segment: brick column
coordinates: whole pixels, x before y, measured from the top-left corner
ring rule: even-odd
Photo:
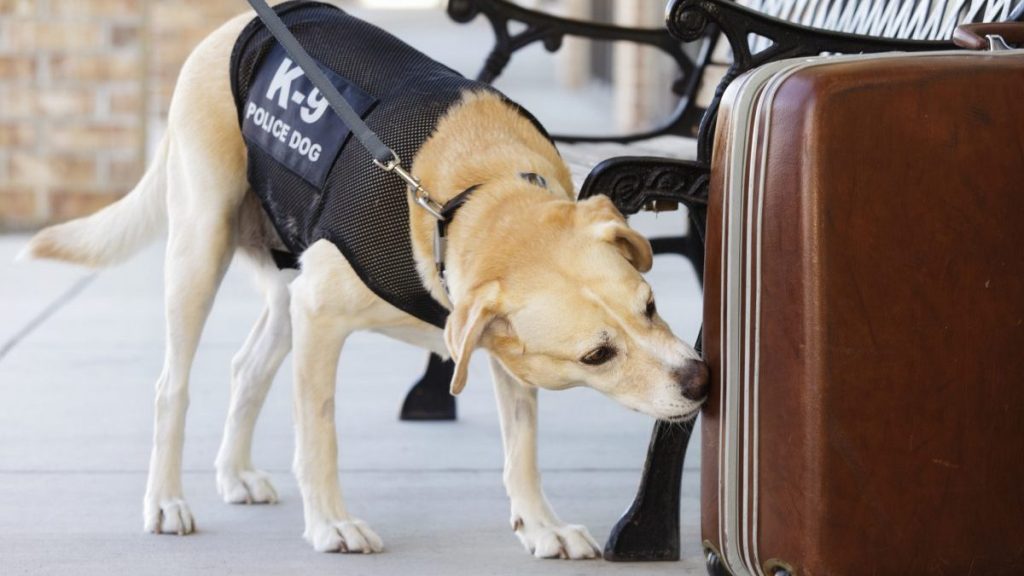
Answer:
[[[90,213],[130,191],[143,172],[147,149],[160,136],[178,70],[190,51],[211,30],[247,7],[239,0],[0,0],[0,231],[28,229]]]
[[[625,133],[652,128],[671,111],[677,99],[670,95],[670,86],[676,72],[671,66],[671,60],[655,49],[626,42],[619,42],[614,45],[613,58],[613,71],[615,95],[615,116],[617,128]],[[657,28],[664,27],[664,0],[632,0],[628,2],[615,2],[615,23],[624,27]]]
[[[142,20],[141,0],[0,0],[0,227],[25,228],[95,210],[125,192],[140,175],[145,129],[141,114],[143,65],[140,39]]]

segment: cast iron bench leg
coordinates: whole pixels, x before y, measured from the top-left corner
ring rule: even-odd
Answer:
[[[692,422],[683,425],[657,421],[654,428],[640,485],[632,505],[614,527],[605,546],[604,559],[611,561],[676,561],[680,559],[680,523],[679,516],[682,473],[686,450],[693,427]]]
[[[407,421],[420,421],[429,420],[440,421],[456,419],[456,401],[449,391],[450,383],[454,370],[454,363],[450,361],[445,361],[435,354],[431,354],[426,371],[419,381],[411,388],[406,397],[401,410],[400,419]]]

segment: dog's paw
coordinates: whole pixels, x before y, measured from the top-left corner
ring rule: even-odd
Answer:
[[[195,529],[195,523],[188,505],[182,498],[172,498],[151,502],[146,500],[144,514],[144,530],[156,534],[173,534],[184,535],[192,533]]]
[[[259,470],[250,469],[245,470],[217,471],[217,484],[218,492],[226,503],[233,504],[268,504],[277,502],[278,496],[267,474]]]
[[[315,523],[307,527],[304,536],[318,552],[361,553],[366,554],[380,552],[384,549],[381,538],[363,521],[356,519],[325,521]]]
[[[537,558],[588,559],[599,558],[601,554],[601,548],[583,525],[536,523],[526,522],[519,518],[515,518],[512,523],[514,531],[526,549]]]

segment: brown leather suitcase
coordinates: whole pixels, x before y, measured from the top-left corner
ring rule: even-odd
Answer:
[[[713,390],[703,417],[702,534],[713,563],[735,575],[854,576],[974,574],[987,576],[1024,574],[1024,51],[961,52],[825,57],[778,62],[747,73],[732,84],[724,98],[715,140],[707,234],[704,351],[713,375]]]

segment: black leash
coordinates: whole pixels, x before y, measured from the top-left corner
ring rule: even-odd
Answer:
[[[303,71],[312,83],[323,95],[332,109],[342,120],[362,145],[373,157],[378,164],[385,165],[400,161],[395,152],[385,145],[352,108],[305,50],[276,13],[264,0],[247,0],[264,24],[290,57]]]
[[[401,166],[401,160],[394,151],[384,144],[379,138],[363,121],[323,73],[319,66],[305,50],[276,13],[264,0],[247,0],[260,19],[296,65],[300,67],[311,82],[320,92],[334,112],[339,116],[359,142],[372,155],[374,164],[389,172],[393,172],[407,183],[417,204],[426,210],[437,220],[443,220],[442,206],[431,198],[428,192],[421,186],[420,182]]]

